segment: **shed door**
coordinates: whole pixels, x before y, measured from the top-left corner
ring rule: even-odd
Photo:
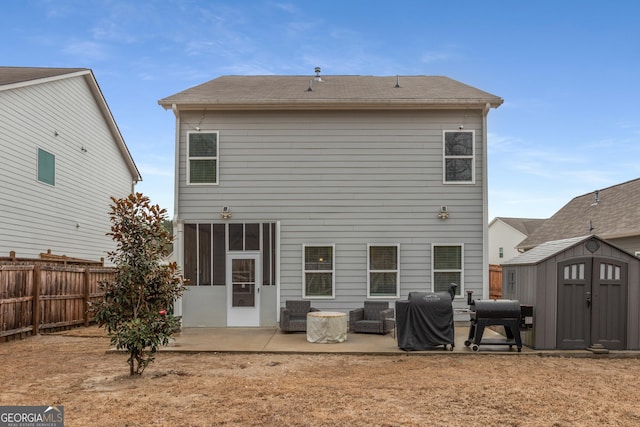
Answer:
[[[626,342],[627,265],[618,261],[599,258],[579,258],[558,263],[558,304],[557,349],[584,349],[598,343],[609,349],[625,349]]]
[[[591,344],[598,343],[609,349],[616,350],[622,350],[626,348],[627,300],[627,264],[616,260],[600,259],[593,259],[594,265],[592,284],[592,297],[591,316],[592,320],[591,333]]]

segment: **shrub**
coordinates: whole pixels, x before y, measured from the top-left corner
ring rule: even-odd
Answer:
[[[129,356],[130,375],[141,375],[148,364],[152,362],[159,346],[168,344],[171,336],[179,327],[179,319],[173,316],[173,303],[184,291],[183,281],[176,264],[163,262],[171,246],[172,236],[163,224],[166,212],[157,205],[151,205],[149,198],[139,193],[120,199],[112,198],[110,218],[112,223],[110,235],[116,243],[116,249],[108,253],[108,257],[116,267],[116,274],[112,280],[103,282],[99,285],[105,294],[104,298],[95,308],[96,319],[101,327],[105,327],[113,345],[128,352]]]

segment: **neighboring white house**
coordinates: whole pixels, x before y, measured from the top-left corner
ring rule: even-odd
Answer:
[[[414,291],[446,290],[451,282],[459,284],[456,307],[466,307],[465,289],[474,290],[476,296],[488,296],[487,217],[487,113],[503,103],[501,98],[442,76],[312,76],[224,76],[160,100],[158,104],[173,111],[176,120],[175,255],[191,285],[176,308],[186,326],[275,326],[280,308],[287,299],[309,299],[316,308],[348,312],[372,298],[393,303]]]
[[[488,231],[489,259],[489,264],[498,265],[505,261],[515,257],[521,253],[516,248],[520,242],[521,242],[547,220],[543,219],[522,218],[496,217],[490,222]]]
[[[131,193],[135,185],[141,178],[91,70],[83,68],[46,68],[0,67],[0,182],[3,194],[0,203],[0,256],[7,257],[12,250],[19,257],[36,257],[50,250],[53,254],[93,260],[98,260],[116,247],[107,234],[110,230],[109,210],[110,196],[123,197]]]

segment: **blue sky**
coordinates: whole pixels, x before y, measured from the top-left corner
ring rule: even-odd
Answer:
[[[174,115],[157,105],[157,100],[222,75],[278,74],[309,75],[320,65],[323,74],[398,75],[444,75],[502,97],[506,103],[489,113],[489,217],[549,217],[574,197],[640,177],[640,3],[636,0],[590,1],[559,0],[517,1],[468,1],[288,0],[156,0],[3,0],[0,17],[4,43],[0,44],[0,65],[91,68],[144,179],[136,188],[173,213]]]

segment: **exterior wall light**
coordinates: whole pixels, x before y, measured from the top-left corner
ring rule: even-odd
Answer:
[[[226,206],[224,207],[223,207],[222,211],[220,214],[223,220],[224,219],[230,219],[232,216],[230,207]]]
[[[448,209],[447,206],[441,206],[440,208],[440,212],[438,213],[438,217],[443,220],[448,219],[449,215]]]

